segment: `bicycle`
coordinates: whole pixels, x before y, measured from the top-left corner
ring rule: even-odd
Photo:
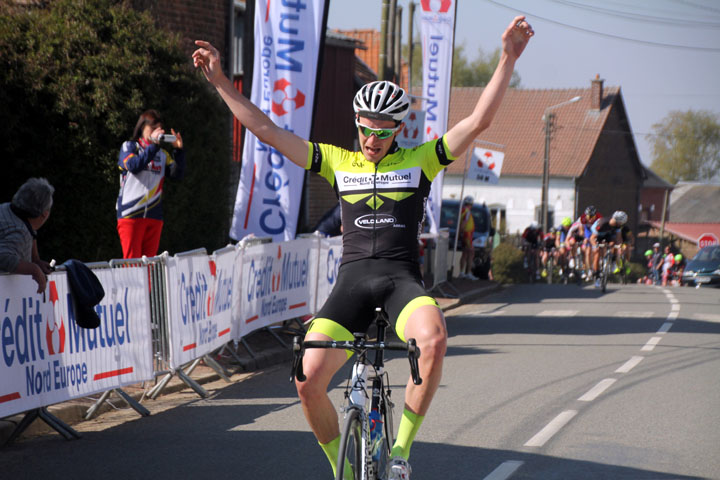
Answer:
[[[604,241],[598,243],[598,248],[602,248],[605,247],[605,253],[601,261],[600,269],[601,287],[602,292],[605,294],[608,280],[611,273],[612,266],[615,249],[620,247],[616,245],[609,245]]]
[[[523,265],[528,275],[529,283],[534,283],[536,280],[538,272],[537,271],[538,254],[537,247],[528,244],[523,247],[524,251]]]
[[[344,480],[345,469],[350,467],[353,480],[373,480],[387,478],[389,473],[390,452],[394,442],[392,412],[394,405],[391,399],[390,384],[387,373],[384,369],[384,354],[385,350],[407,351],[413,383],[419,386],[422,382],[419,372],[418,359],[421,353],[414,339],[408,339],[407,343],[385,341],[387,328],[389,324],[386,313],[380,308],[376,308],[376,314],[374,322],[377,327],[377,337],[374,342],[369,340],[366,333],[354,333],[353,341],[304,341],[299,335],[293,338],[293,360],[290,381],[294,379],[301,382],[306,379],[302,369],[302,359],[306,348],[328,348],[350,350],[355,353],[356,357],[344,394],[346,404],[343,408],[344,418],[337,464],[336,480]],[[375,351],[374,361],[370,362],[368,358],[369,351]],[[368,388],[368,378],[370,372],[371,389]]]

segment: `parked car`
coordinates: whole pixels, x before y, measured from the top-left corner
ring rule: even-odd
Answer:
[[[703,248],[689,261],[684,270],[682,276],[682,280],[684,284],[697,286],[702,285],[711,285],[720,286],[720,245],[712,245]]]
[[[474,262],[472,274],[480,278],[487,279],[491,260],[490,255],[492,247],[492,238],[495,232],[491,224],[491,218],[489,209],[483,204],[473,204],[471,210],[474,220],[475,230],[473,234],[473,245],[475,252]],[[455,245],[456,231],[460,205],[458,200],[442,199],[440,222],[439,228],[447,228],[449,232],[449,240],[450,250]],[[458,250],[461,250],[461,241],[458,237]]]

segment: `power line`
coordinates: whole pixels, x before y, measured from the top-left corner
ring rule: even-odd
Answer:
[[[687,0],[675,0],[676,2],[691,6],[699,9],[705,12],[709,10],[720,13],[720,9],[714,8],[710,6],[700,4],[699,6],[697,3]]]
[[[646,14],[641,14],[589,5],[567,0],[550,0],[552,2],[583,10],[595,12],[606,15],[636,21],[653,24],[661,24],[691,27],[713,28],[714,29],[720,28],[720,23],[716,22],[708,22],[695,20],[654,16],[650,16]]]
[[[542,20],[571,29],[603,37],[657,47],[671,48],[687,50],[711,52],[716,53],[720,53],[720,48],[700,47],[672,44],[661,43],[630,38],[582,28],[564,23],[504,5],[494,0],[484,0],[487,2],[502,8],[516,12]]]

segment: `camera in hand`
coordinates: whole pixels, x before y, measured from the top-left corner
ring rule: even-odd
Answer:
[[[162,134],[157,137],[157,142],[159,143],[164,142],[168,143],[172,143],[176,141],[176,136],[171,134]]]

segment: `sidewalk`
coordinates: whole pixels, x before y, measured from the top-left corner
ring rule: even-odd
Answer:
[[[245,340],[253,353],[252,355],[241,343],[237,351],[238,360],[227,353],[214,358],[229,373],[231,382],[241,381],[251,373],[273,365],[291,361],[292,353],[289,347],[292,342],[293,333],[285,330],[276,330],[279,340],[265,330],[259,330],[249,335]],[[442,310],[446,311],[472,301],[501,287],[493,281],[484,280],[454,279],[452,283],[446,283],[432,292]],[[68,425],[72,426],[84,421],[85,413],[97,401],[89,396],[64,402],[47,407],[50,413]],[[153,386],[156,382],[146,382],[146,384],[137,384],[123,387],[123,391],[138,401],[153,414],[153,400],[143,396],[146,390]],[[189,376],[200,385],[220,380],[220,375],[202,361]],[[25,415],[19,414],[0,420],[0,449],[12,434],[16,426]],[[15,442],[21,441],[25,438],[56,433],[43,421],[37,418]],[[159,396],[172,394],[190,388],[175,374]],[[95,417],[114,408],[108,401],[122,408],[128,406],[117,394],[113,393],[97,410]],[[141,416],[130,410],[137,418]]]

